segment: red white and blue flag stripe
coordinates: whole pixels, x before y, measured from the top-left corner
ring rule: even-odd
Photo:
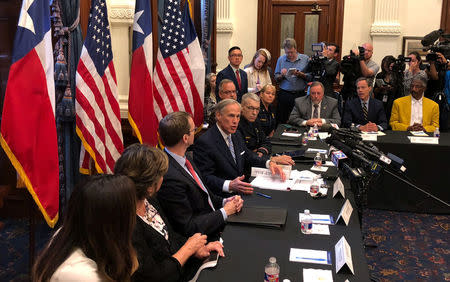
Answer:
[[[129,113],[128,115],[129,121],[137,137],[141,143],[156,144],[156,134],[157,128],[155,124],[156,117],[153,111],[153,99],[152,76],[153,61],[152,40],[152,20],[151,9],[149,0],[136,0],[133,30],[133,49],[131,69],[128,108]]]
[[[117,83],[113,60],[110,31],[105,0],[93,0],[91,7],[87,33],[77,68],[76,79],[76,131],[82,142],[84,149],[89,154],[84,154],[85,157],[91,157],[98,173],[112,173],[116,161],[120,156],[123,150],[123,139],[122,135]],[[81,172],[85,172],[86,167],[80,167]],[[81,159],[81,163],[88,163],[85,159]]]
[[[14,48],[4,102],[1,124],[0,143],[38,206],[49,226],[53,228],[58,219],[59,201],[59,170],[57,136],[55,120],[55,95],[53,58],[51,37],[49,0],[24,0],[22,6],[14,43]]]
[[[190,15],[188,1],[186,1],[183,13],[180,12],[180,0],[166,0],[164,4],[164,13],[156,65],[155,64],[153,85],[154,107],[155,113],[158,121],[169,113],[177,111],[185,111],[192,114],[196,126],[200,126],[203,121],[203,104],[204,90],[205,68],[203,57],[199,43]]]

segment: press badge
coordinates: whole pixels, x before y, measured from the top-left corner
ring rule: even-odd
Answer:
[[[383,95],[382,103],[383,102],[387,102],[388,98],[388,95]]]

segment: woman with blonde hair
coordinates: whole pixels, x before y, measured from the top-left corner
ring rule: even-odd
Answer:
[[[267,137],[272,137],[276,128],[276,118],[274,110],[272,105],[275,99],[276,94],[276,90],[275,86],[271,84],[267,84],[267,85],[263,87],[260,93],[260,110],[258,116],[259,122],[260,120],[261,127],[265,133]]]
[[[253,57],[249,66],[243,70],[247,73],[248,85],[248,92],[251,93],[259,92],[265,85],[272,83],[269,71],[268,66],[270,59],[270,53],[265,49],[259,49]]]

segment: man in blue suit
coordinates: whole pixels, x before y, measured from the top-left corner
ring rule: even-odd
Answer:
[[[241,111],[241,106],[237,101],[230,99],[226,99],[219,102],[216,106],[216,124],[196,140],[194,148],[194,161],[199,169],[204,179],[207,186],[215,193],[219,195],[225,195],[228,193],[240,193],[249,194],[254,193],[250,183],[244,182],[245,175],[244,174],[245,170],[252,166],[270,168],[272,174],[279,174],[284,181],[285,176],[281,168],[276,164],[276,159],[267,157],[260,157],[254,152],[247,148],[243,138],[237,130],[239,123]]]
[[[381,101],[370,97],[370,93],[372,88],[369,84],[368,78],[362,77],[356,80],[356,84],[358,96],[350,100],[345,104],[343,118],[343,127],[350,127],[352,123],[360,130],[365,132],[382,130],[380,131],[387,130],[387,118]]]
[[[243,59],[242,51],[238,46],[234,46],[229,49],[228,54],[229,65],[224,69],[217,74],[216,85],[220,85],[220,82],[224,79],[228,79],[234,82],[237,94],[237,99],[240,103],[242,95],[248,92],[248,83],[247,76],[246,72],[239,68],[240,65]],[[216,86],[216,97],[220,101],[218,93],[219,89]]]

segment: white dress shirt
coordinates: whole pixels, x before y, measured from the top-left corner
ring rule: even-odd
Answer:
[[[410,125],[412,125],[415,123],[422,124],[423,122],[423,96],[418,100],[416,100],[412,95],[411,98],[411,116]]]

